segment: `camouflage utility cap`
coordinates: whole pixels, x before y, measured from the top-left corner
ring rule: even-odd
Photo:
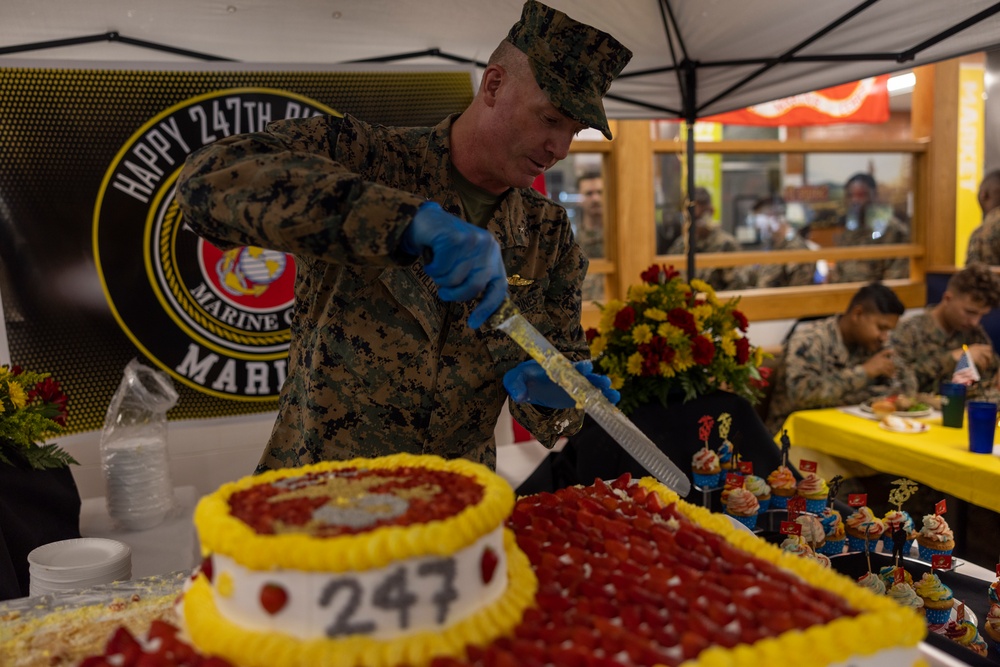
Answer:
[[[537,83],[553,104],[565,115],[579,122],[600,130],[608,139],[612,138],[603,104],[603,98],[613,81],[631,59],[632,52],[609,34],[574,20],[563,13],[533,0],[528,0],[524,6],[520,20],[511,28],[507,40],[527,55]]]

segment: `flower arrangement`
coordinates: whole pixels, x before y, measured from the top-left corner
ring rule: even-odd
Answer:
[[[666,406],[669,393],[682,389],[685,401],[719,388],[746,397],[752,404],[758,401],[767,382],[759,368],[766,355],[761,349],[750,344],[746,335],[748,320],[737,308],[738,297],[722,303],[710,285],[698,279],[685,283],[673,267],[654,264],[641,273],[642,283],[629,286],[627,302],[612,300],[602,306],[599,327],[586,332],[595,366],[608,375],[614,388],[621,392],[620,408],[628,414],[639,405],[655,400]]]
[[[62,432],[67,416],[67,399],[58,382],[48,374],[26,371],[17,366],[0,366],[0,463],[11,465],[25,463],[33,469],[57,468],[78,463],[69,454],[54,444],[40,444],[45,438]]]

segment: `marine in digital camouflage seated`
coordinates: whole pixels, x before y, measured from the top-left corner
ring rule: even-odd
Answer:
[[[773,433],[779,433],[787,416],[797,410],[855,405],[875,397],[897,393],[913,394],[916,382],[911,371],[895,360],[895,352],[885,346],[905,309],[904,305],[890,288],[880,283],[872,283],[862,287],[852,298],[844,313],[819,320],[799,324],[788,336],[774,377],[774,391],[766,424]]]
[[[1000,393],[996,386],[997,371],[1000,367],[1000,360],[986,331],[981,324],[982,318],[992,309],[1000,306],[1000,278],[983,263],[975,262],[951,276],[939,303],[930,305],[921,313],[907,318],[893,331],[891,340],[899,362],[912,370],[916,378],[918,391],[935,394],[939,393],[941,382],[950,382],[958,361],[963,353],[963,345],[967,347],[981,379],[968,387],[967,394],[970,398],[991,401],[1000,400]]]
[[[313,461],[406,452],[464,457],[495,467],[494,426],[509,393],[513,416],[547,446],[579,428],[583,415],[507,335],[482,325],[508,293],[527,319],[573,361],[590,357],[580,322],[580,288],[589,263],[574,239],[565,210],[529,187],[537,176],[567,155],[574,134],[587,126],[611,135],[601,99],[632,54],[612,37],[532,0],[491,57],[471,106],[431,128],[386,128],[349,116],[280,121],[270,124],[264,132],[228,137],[191,155],[180,177],[177,197],[187,222],[200,236],[223,248],[250,244],[294,254],[297,267],[288,378],[280,393],[279,414],[258,470],[301,465]],[[616,401],[605,376],[589,374],[591,381]]]

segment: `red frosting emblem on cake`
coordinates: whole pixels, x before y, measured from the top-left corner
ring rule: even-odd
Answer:
[[[261,534],[305,533],[317,537],[333,537],[362,533],[389,526],[405,526],[446,519],[481,501],[484,489],[476,480],[453,472],[404,467],[392,469],[349,468],[284,478],[234,493],[229,500],[232,515]]]

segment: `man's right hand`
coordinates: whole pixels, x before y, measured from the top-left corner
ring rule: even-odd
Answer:
[[[404,232],[401,247],[406,253],[431,258],[423,268],[439,287],[439,297],[445,301],[469,301],[482,295],[480,303],[473,309],[468,321],[470,327],[478,329],[501,304],[507,292],[506,273],[499,244],[492,234],[446,212],[435,202],[426,202],[420,206],[411,223]]]
[[[992,360],[994,352],[992,346],[987,344],[974,344],[968,346],[969,352],[974,364],[979,368],[987,367]],[[957,364],[964,351],[962,348],[957,348],[952,351],[951,356]]]
[[[878,352],[868,359],[862,366],[863,370],[869,378],[884,376],[892,377],[895,373],[896,368],[892,357],[894,353],[892,349],[886,348]]]

